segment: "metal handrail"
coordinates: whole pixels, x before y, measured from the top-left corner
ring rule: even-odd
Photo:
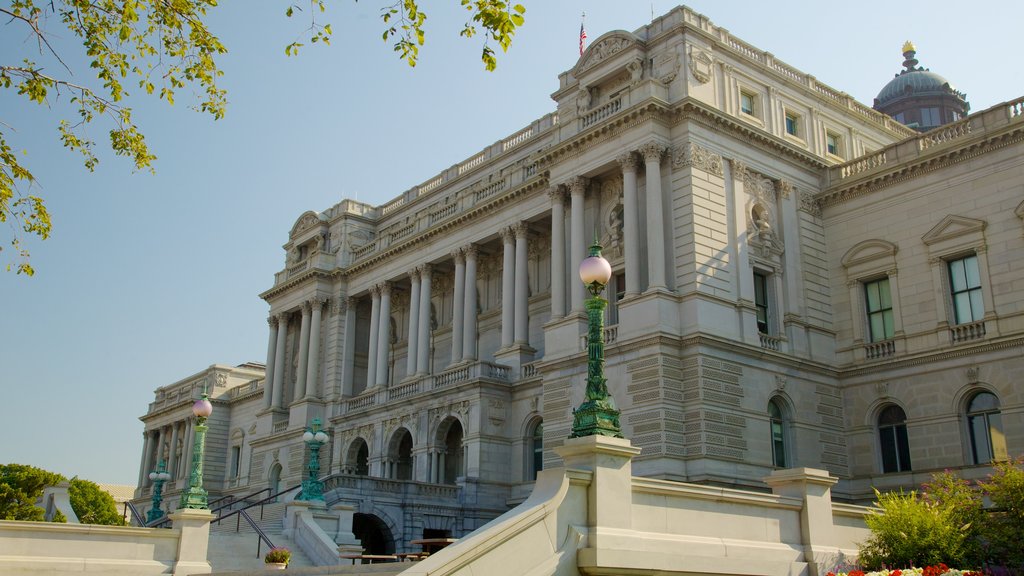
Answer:
[[[131,501],[125,501],[125,505],[124,509],[131,512],[132,517],[138,526],[145,526],[146,522],[145,521],[141,514]],[[123,512],[122,516],[126,515]]]
[[[267,535],[250,516],[249,514],[242,509],[238,511],[238,517],[244,517],[257,534],[258,535],[257,548],[257,558],[260,557],[262,543],[266,542],[268,549],[273,549],[274,545]],[[236,523],[236,532],[240,531]]]

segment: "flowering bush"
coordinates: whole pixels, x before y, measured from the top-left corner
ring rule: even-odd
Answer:
[[[276,547],[269,550],[265,555],[264,559],[265,563],[282,563],[287,564],[290,562],[291,554],[290,550],[284,547]]]
[[[982,576],[981,572],[965,570],[952,569],[941,563],[936,565],[930,565],[923,568],[888,569],[884,569],[876,571],[866,572],[859,570],[852,570],[848,572],[829,572],[826,576]]]

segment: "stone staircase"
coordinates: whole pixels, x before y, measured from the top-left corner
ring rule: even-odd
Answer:
[[[259,544],[256,532],[245,519],[238,520],[237,516],[233,516],[224,522],[211,524],[208,558],[214,573],[244,572],[264,569],[263,555],[268,550],[265,543]],[[313,563],[296,545],[293,541],[282,534],[285,502],[264,505],[261,519],[259,507],[247,511],[276,546],[288,548],[293,553],[289,568],[313,567]],[[256,555],[258,543],[260,552]]]

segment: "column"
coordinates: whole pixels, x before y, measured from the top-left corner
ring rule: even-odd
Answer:
[[[463,351],[463,342],[465,286],[465,256],[461,248],[452,252],[452,256],[455,262],[454,279],[452,334],[452,342],[451,346],[452,354],[452,365],[462,361]]]
[[[278,324],[278,328],[276,346],[276,356],[274,364],[273,378],[274,386],[272,392],[271,408],[275,409],[282,408],[284,381],[284,370],[286,346],[288,329],[288,317],[287,313],[282,313],[277,316]]]
[[[186,430],[184,437],[186,440],[183,460],[186,464],[180,467],[177,474],[178,478],[188,479],[190,472],[194,439],[194,433],[193,418],[186,418]]]
[[[637,174],[638,162],[636,156],[630,152],[619,157],[618,159],[623,171],[624,194],[623,203],[624,213],[625,275],[626,281],[625,294],[627,298],[640,293],[640,243],[638,235],[639,227],[639,221],[638,216],[639,206],[637,190]]]
[[[465,258],[465,278],[464,295],[465,305],[464,309],[463,350],[463,360],[471,361],[476,359],[477,332],[477,299],[476,278],[478,247],[472,243],[464,248]]]
[[[664,214],[660,167],[660,160],[665,151],[665,146],[655,142],[650,142],[639,148],[645,162],[645,169],[648,243],[648,273],[649,277],[648,290],[667,289],[666,279]]]
[[[504,227],[500,232],[503,243],[502,294],[501,348],[507,348],[512,346],[514,340],[515,302],[515,280],[514,275],[516,271],[515,256],[515,235],[512,227]]]
[[[276,317],[272,316],[267,318],[270,331],[268,341],[267,361],[265,371],[264,402],[264,409],[268,409],[272,406],[273,384],[273,380],[278,332],[278,322]]]
[[[435,450],[430,453],[431,464],[430,473],[430,477],[429,481],[434,484],[438,483],[438,467],[439,453]]]
[[[151,469],[155,468],[155,463],[159,461],[162,453],[161,440],[161,429],[157,428],[152,431],[153,438],[152,439],[152,448],[150,458],[147,462],[147,468]],[[148,479],[148,472],[147,474],[145,482],[147,486],[153,482]]]
[[[306,301],[302,303],[299,341],[299,353],[295,387],[293,393],[293,401],[298,401],[306,395],[306,383],[308,363],[311,305],[310,301]]]
[[[306,392],[302,397],[321,397],[318,384],[318,379],[320,360],[320,345],[322,310],[326,300],[315,296],[310,302],[312,308],[309,335],[308,354],[306,380]]]
[[[138,483],[138,487],[141,488],[146,484],[144,484],[148,479],[148,464],[152,456],[152,444],[149,431],[144,431],[143,436],[144,440],[143,455],[141,463]]]
[[[570,180],[569,185],[571,201],[570,214],[570,259],[576,265],[586,257],[586,244],[584,236],[584,212],[585,192],[589,182],[588,178],[577,177]],[[585,286],[580,282],[571,282],[572,311],[579,312],[583,310],[583,302],[585,298]]]
[[[514,226],[515,238],[515,307],[514,330],[514,343],[527,346],[529,340],[528,329],[528,293],[529,289],[528,280],[528,234],[529,228],[527,222],[520,222]]]
[[[345,318],[343,349],[343,363],[342,396],[349,397],[353,395],[354,387],[355,326],[358,300],[354,297],[349,297],[342,301]]]
[[[560,187],[553,187],[548,193],[551,200],[551,228],[552,232],[551,247],[551,318],[560,318],[565,316],[565,249],[564,192]]]
[[[377,353],[379,332],[380,310],[380,289],[378,284],[371,288],[371,318],[368,351],[368,360],[366,382],[366,389],[370,389],[376,385],[377,377]]]
[[[407,365],[406,372],[407,376],[412,376],[418,372],[417,366],[419,331],[418,327],[419,319],[420,295],[421,285],[420,272],[418,267],[409,271],[411,287],[409,298],[409,318],[407,348]]]
[[[379,284],[380,298],[380,316],[378,322],[378,332],[377,361],[376,365],[377,373],[375,384],[382,386],[387,385],[389,369],[388,362],[391,340],[390,325],[391,303],[391,283],[386,281]]]
[[[168,461],[165,469],[173,476],[177,464],[176,457],[176,451],[178,439],[178,433],[179,423],[175,422],[171,427],[170,447],[169,452]]]
[[[432,286],[432,268],[430,264],[424,264],[420,269],[420,298],[418,328],[419,334],[417,340],[418,347],[417,352],[417,373],[424,375],[429,373],[430,334],[430,317]]]

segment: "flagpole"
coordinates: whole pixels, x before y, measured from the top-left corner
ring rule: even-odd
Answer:
[[[585,31],[585,11],[581,13],[581,23],[579,39],[579,54],[581,58],[585,49],[585,42],[587,38],[587,35]]]

